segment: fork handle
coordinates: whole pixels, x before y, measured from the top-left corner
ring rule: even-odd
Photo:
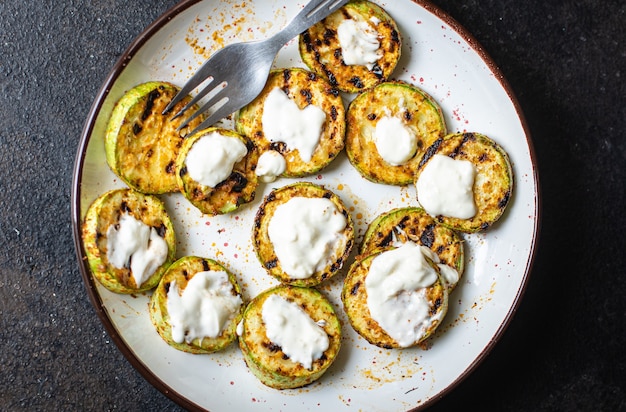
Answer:
[[[310,0],[306,5],[291,21],[287,26],[273,36],[271,40],[275,43],[277,47],[281,47],[302,32],[340,8],[348,2],[348,0]]]

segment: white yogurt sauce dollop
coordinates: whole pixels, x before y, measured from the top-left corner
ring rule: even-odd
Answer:
[[[401,347],[409,347],[422,338],[434,319],[438,316],[443,316],[440,312],[434,317],[430,315],[430,306],[426,293],[426,289],[437,281],[438,275],[435,269],[427,262],[420,246],[413,242],[406,242],[397,248],[381,253],[373,259],[365,283],[367,294],[367,303],[371,316],[389,336],[393,338]]]
[[[345,239],[343,232],[347,224],[347,219],[330,199],[322,198],[295,197],[277,207],[268,225],[268,234],[283,270],[289,277],[297,279],[306,279],[330,263],[338,247]]]
[[[426,246],[420,245],[421,250],[423,254],[436,264],[444,281],[449,285],[455,285],[459,280],[460,276],[457,269],[444,263],[441,263],[441,259],[433,250]],[[392,246],[397,247],[401,247],[406,242],[413,242],[410,240],[403,242],[397,239],[396,232],[403,233],[407,240],[408,236],[400,226],[395,226],[392,235]]]
[[[298,305],[276,294],[272,294],[263,302],[262,313],[262,318],[265,325],[267,338],[275,344],[281,347],[282,352],[293,361],[301,364],[307,369],[311,369],[314,360],[320,359],[329,346],[329,340],[328,336],[322,327],[323,321],[315,321]]]
[[[275,181],[278,176],[285,172],[286,168],[286,160],[280,153],[274,150],[269,150],[262,153],[258,161],[255,173],[261,181],[267,183]]]
[[[409,128],[398,117],[386,115],[380,118],[376,124],[374,135],[374,141],[378,152],[385,162],[393,166],[399,166],[404,164],[414,157],[417,150],[417,138]]]
[[[107,259],[116,269],[130,268],[130,273],[138,288],[166,261],[168,253],[168,244],[158,233],[156,229],[149,226],[127,213],[122,213],[117,225],[110,225],[107,231]]]
[[[365,21],[358,21],[351,19],[346,19],[337,27],[337,35],[342,52],[343,60],[346,65],[359,65],[366,66],[370,71],[374,67],[374,63],[382,57],[382,53],[379,49],[380,45],[378,38],[378,32]],[[371,21],[376,24],[375,20]]]
[[[470,161],[453,159],[446,155],[435,154],[428,162],[422,171],[416,183],[417,196],[419,202],[426,212],[433,216],[439,215],[462,219],[469,219],[477,213],[473,195],[473,186],[476,173],[475,166]]]
[[[215,131],[201,137],[193,144],[188,153],[185,162],[190,177],[205,186],[213,188],[230,176],[236,163],[242,160],[247,153],[246,145],[237,137],[227,136]]]
[[[279,88],[275,87],[269,93],[264,102],[262,118],[262,126],[265,137],[272,142],[284,142],[289,150],[297,149],[300,157],[305,162],[309,162],[320,140],[323,126],[326,120],[326,113],[320,108],[311,104],[302,109]]]
[[[205,271],[195,273],[181,293],[176,281],[171,282],[167,296],[167,309],[170,319],[173,340],[178,343],[185,342],[189,343],[197,338],[202,339],[206,337],[215,338],[219,336],[238,312],[242,304],[241,296],[233,294],[233,286],[230,282],[227,273],[223,271]]]

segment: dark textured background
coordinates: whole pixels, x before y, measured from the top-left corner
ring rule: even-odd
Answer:
[[[625,99],[626,5],[623,1],[569,0],[547,2],[543,0],[437,0],[433,1],[468,29],[495,60],[511,84],[526,115],[536,150],[543,198],[543,227],[531,281],[518,312],[491,355],[458,387],[436,405],[432,410],[567,411],[626,411],[626,245],[625,238],[626,120]],[[70,196],[72,171],[78,140],[90,106],[109,71],[124,50],[147,25],[177,2],[173,0],[44,0],[40,1],[0,0],[0,410],[179,410],[177,406],[144,380],[109,339],[88,298],[77,266],[70,222]]]

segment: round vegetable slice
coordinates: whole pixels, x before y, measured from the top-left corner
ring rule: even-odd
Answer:
[[[507,153],[502,147],[490,138],[480,133],[468,132],[464,133],[455,133],[436,140],[427,150],[420,162],[415,177],[415,182],[418,181],[424,169],[435,155],[444,155],[456,160],[465,160],[472,163],[476,171],[472,190],[476,213],[472,218],[464,219],[440,215],[434,216],[437,221],[446,226],[459,231],[469,233],[487,230],[502,216],[510,200],[513,189],[513,170]],[[417,197],[419,202],[420,194],[418,190]]]
[[[258,146],[260,154],[273,149],[285,158],[286,168],[282,175],[286,177],[301,177],[317,172],[327,166],[344,149],[345,127],[345,111],[343,101],[337,90],[329,85],[323,78],[301,68],[288,68],[272,71],[263,92],[251,103],[237,112],[235,119],[235,127],[238,132],[248,137]],[[317,120],[308,120],[310,114],[306,112],[317,112]],[[270,103],[282,99],[285,104],[281,106],[276,106]],[[285,126],[285,130],[268,130],[278,125]],[[284,102],[285,96],[293,103]],[[283,97],[275,90],[282,91]],[[322,116],[321,129],[319,120]],[[289,107],[294,103],[297,107]],[[264,115],[267,123],[264,125]]]
[[[369,255],[378,249],[386,249],[410,241],[429,248],[436,254],[440,262],[452,268],[457,273],[451,273],[452,276],[445,276],[447,272],[442,271],[442,275],[451,290],[455,287],[463,273],[465,264],[464,251],[464,241],[456,231],[442,225],[429,215],[420,207],[406,207],[391,210],[380,215],[371,222],[365,233],[358,253],[363,256]]]
[[[302,60],[311,70],[327,79],[332,86],[349,93],[357,93],[372,87],[388,79],[393,72],[401,56],[401,39],[399,30],[394,20],[383,8],[369,1],[359,0],[349,2],[345,6],[311,27],[299,36],[299,50]],[[372,59],[349,61],[347,54],[353,51],[361,51],[365,54],[373,43],[375,47],[368,52],[378,54]],[[342,48],[339,31],[346,29],[346,37],[354,40],[345,44],[346,50]],[[357,43],[354,39],[361,39],[365,44],[364,49]],[[344,23],[352,26],[342,27]]]
[[[345,312],[353,329],[371,344],[388,349],[409,347],[421,343],[433,333],[441,323],[447,312],[448,304],[448,289],[440,275],[437,267],[431,262],[432,268],[437,274],[437,280],[431,285],[420,290],[427,306],[427,313],[422,313],[423,319],[419,332],[411,342],[402,344],[391,336],[387,332],[372,316],[368,302],[367,278],[374,260],[389,251],[379,250],[369,255],[360,257],[352,264],[344,282],[341,297]],[[420,313],[416,309],[416,304],[401,306],[401,311],[417,317]],[[409,291],[403,290],[398,295],[406,296]]]
[[[258,160],[258,152],[255,146],[249,139],[231,130],[213,127],[198,132],[185,140],[176,161],[176,176],[178,185],[183,195],[196,207],[202,212],[209,215],[213,215],[229,213],[250,202],[255,198],[258,180],[254,171]],[[205,163],[201,165],[200,175],[215,175],[214,165],[222,163],[229,155],[230,148],[222,145],[221,141],[228,142],[230,138],[235,140],[229,144],[235,143],[242,147],[245,152],[241,158],[230,158],[230,162],[219,169],[225,172],[225,178],[217,183],[206,184],[195,179],[190,172],[190,152],[197,149],[199,152],[194,153],[194,164]],[[209,166],[206,170],[201,169],[205,166]]]
[[[222,350],[236,340],[237,336],[236,332],[237,326],[242,317],[245,306],[241,297],[241,289],[234,275],[220,263],[212,259],[193,256],[186,256],[174,262],[163,276],[150,300],[149,309],[151,319],[159,334],[169,345],[179,350],[196,354],[211,353]],[[192,279],[200,273],[220,273],[220,278],[213,277],[200,282],[207,282],[211,290],[204,290],[200,292],[203,302],[197,301],[197,317],[204,316],[215,322],[212,318],[222,318],[223,325],[219,333],[214,336],[205,336],[199,337],[191,336],[188,331],[189,325],[175,324],[169,311],[170,305],[168,301],[175,284],[177,294],[184,296],[185,291]],[[232,313],[221,313],[214,307],[222,303],[222,307],[227,305],[223,303],[227,298],[232,298],[233,302],[226,302]],[[174,335],[173,327],[185,328],[185,339],[181,340]]]
[[[314,286],[333,276],[340,270],[350,254],[354,240],[354,228],[352,219],[341,199],[331,191],[313,183],[300,182],[276,189],[266,196],[255,217],[253,232],[253,244],[258,259],[269,274],[283,283],[299,286]],[[306,199],[326,199],[321,207],[326,207],[324,215],[320,215],[324,209],[317,207],[302,215],[296,214],[307,209],[299,206],[292,207],[295,203],[289,204],[293,199],[306,206]],[[290,260],[281,262],[280,253],[271,237],[272,225],[278,225],[278,231],[284,235],[281,246],[286,252],[282,257]],[[338,217],[343,219],[343,227],[338,226],[336,232],[330,229]],[[304,275],[295,273],[289,263],[294,263],[304,270]],[[329,218],[326,222],[317,225],[308,223],[323,218]],[[294,220],[287,219],[286,211],[290,209],[293,213]],[[278,219],[285,219],[286,224],[280,224]],[[284,205],[288,209],[281,209]]]
[[[425,149],[438,139],[447,134],[446,126],[441,109],[435,100],[416,86],[403,82],[385,82],[357,96],[350,105],[347,112],[346,151],[350,162],[362,176],[373,182],[401,186],[411,184],[420,159]],[[390,163],[389,156],[400,157],[400,161]],[[386,157],[384,150],[391,152]]]
[[[244,313],[239,343],[246,363],[249,369],[263,384],[276,389],[284,389],[302,387],[319,379],[333,363],[340,349],[341,343],[341,326],[334,309],[331,304],[324,295],[315,289],[281,285],[265,291],[256,296],[248,305]],[[285,353],[286,349],[268,337],[268,328],[273,321],[263,316],[264,304],[273,297],[277,296],[296,305],[320,328],[327,337],[328,345],[319,358],[313,359],[310,368],[305,367],[302,363],[294,361]]]
[[[142,194],[131,189],[117,189],[105,193],[96,199],[88,208],[82,227],[82,239],[89,265],[94,277],[104,286],[113,292],[128,294],[150,290],[157,286],[164,272],[175,259],[175,235],[172,223],[162,202],[155,196]],[[149,260],[153,253],[161,257]],[[148,262],[142,266],[141,262]]]
[[[136,86],[126,92],[117,102],[113,110],[106,129],[105,138],[106,159],[111,169],[129,186],[138,191],[149,194],[159,194],[178,191],[175,173],[175,161],[186,134],[201,123],[202,115],[191,121],[189,125],[179,131],[177,129],[185,118],[172,119],[173,114],[177,113],[189,101],[190,97],[184,99],[175,106],[170,113],[162,114],[166,106],[179,91],[177,87],[165,82],[151,81]]]

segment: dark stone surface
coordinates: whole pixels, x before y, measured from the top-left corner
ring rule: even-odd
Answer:
[[[496,0],[436,0],[436,4],[464,25],[492,56],[510,82],[525,113],[535,145],[543,198],[543,223],[537,257],[527,292],[512,323],[490,355],[465,381],[434,406],[432,410],[565,411],[626,411],[626,300],[625,181],[626,177],[625,102],[626,4],[622,1],[565,0],[561,2]],[[177,2],[173,0],[78,0],[27,2],[20,0],[0,1],[0,385],[0,410],[180,410],[172,401],[151,386],[133,369],[107,335],[89,301],[77,265],[70,222],[70,197],[73,163],[82,127],[99,87],[122,52],[149,23]]]

